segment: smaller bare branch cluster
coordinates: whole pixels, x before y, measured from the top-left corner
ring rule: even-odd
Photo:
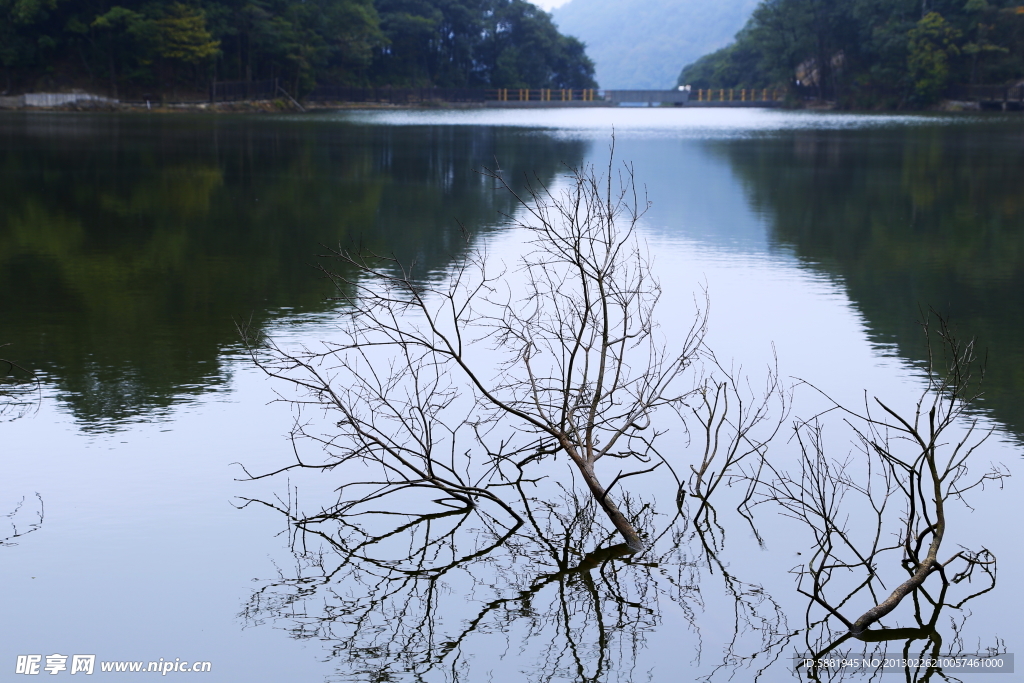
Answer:
[[[712,350],[704,348],[702,352],[706,374],[701,377],[694,392],[680,403],[681,417],[690,427],[691,435],[700,449],[700,458],[689,465],[690,474],[686,482],[678,481],[680,512],[693,522],[695,531],[702,537],[710,555],[720,551],[725,531],[711,502],[713,494],[723,485],[742,484],[743,491],[737,503],[737,510],[754,533],[759,543],[763,543],[750,509],[768,454],[768,447],[788,417],[791,399],[789,390],[782,385],[776,363],[768,369],[764,386],[759,389],[753,387],[740,368],[728,368],[719,362]],[[682,511],[686,494],[698,502],[696,510]]]
[[[968,507],[964,495],[987,484],[999,484],[1009,472],[995,464],[980,474],[969,469],[969,459],[990,434],[969,411],[979,395],[980,380],[973,342],[960,340],[941,316],[923,323],[929,346],[925,386],[908,417],[876,397],[857,412],[835,403],[832,410],[842,414],[854,437],[855,453],[839,459],[828,455],[821,416],[795,425],[795,436],[801,455],[798,473],[780,470],[766,461],[754,506],[770,502],[813,533],[812,555],[795,571],[799,579],[798,590],[825,613],[819,621],[808,610],[808,631],[835,618],[850,635],[868,641],[870,627],[891,613],[907,596],[912,596],[920,622],[923,603],[933,606],[935,616],[944,605],[959,610],[967,601],[995,587],[995,557],[986,548],[941,553],[952,504]],[[954,601],[947,596],[951,586],[981,578],[981,586]],[[866,598],[872,606],[857,617],[847,615]],[[938,574],[939,582],[930,589],[925,581]],[[917,628],[928,626],[927,618]]]

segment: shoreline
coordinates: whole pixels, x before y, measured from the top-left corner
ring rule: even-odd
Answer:
[[[299,104],[284,99],[219,102],[180,102],[176,103],[124,102],[92,96],[92,98],[46,105],[12,104],[16,97],[0,98],[0,112],[137,113],[164,114],[195,113],[222,114],[286,114],[351,110],[448,110],[572,108],[603,108],[618,107],[614,102],[566,102],[562,103],[536,102],[441,102],[437,101],[402,104],[371,102],[310,102]],[[985,107],[979,102],[951,100],[944,100],[918,113],[974,113],[988,111],[1015,111],[1015,109],[998,109]],[[839,111],[833,103],[806,102],[794,107],[779,103],[773,107],[765,107],[753,102],[731,103],[726,108],[741,106],[748,108],[780,108],[811,111]],[[695,102],[679,106],[653,108],[698,109],[711,108],[708,103],[699,104]],[[864,110],[873,113],[899,110]]]
[[[284,100],[257,100],[226,102],[184,102],[172,103],[81,100],[51,105],[29,105],[5,106],[0,102],[0,111],[19,112],[70,112],[87,113],[110,112],[167,114],[182,113],[201,113],[222,114],[245,113],[300,113],[304,112],[346,109],[454,109],[483,108],[483,103],[431,103],[412,105],[397,105],[385,103],[319,102],[303,104],[301,108]]]

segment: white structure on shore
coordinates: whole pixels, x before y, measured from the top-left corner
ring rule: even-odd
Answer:
[[[87,93],[28,93],[23,95],[7,97],[0,97],[0,108],[10,108],[37,107],[43,108],[56,107],[72,104],[88,103],[93,104],[117,104],[118,100]]]

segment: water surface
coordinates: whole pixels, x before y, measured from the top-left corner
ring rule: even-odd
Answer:
[[[508,227],[516,203],[478,170],[497,167],[518,187],[528,180],[557,188],[567,165],[606,164],[613,127],[617,159],[629,162],[652,204],[641,225],[665,289],[662,325],[671,338],[688,324],[694,294],[706,286],[711,302],[710,345],[757,376],[776,354],[783,376],[807,379],[841,400],[856,401],[865,390],[907,404],[919,389],[924,350],[917,322],[922,310],[938,309],[989,352],[987,390],[977,414],[997,432],[977,457],[1015,467],[1024,419],[1020,405],[1024,295],[1024,206],[1019,192],[1024,146],[1018,119],[999,117],[868,116],[755,111],[598,109],[593,111],[361,112],[278,118],[6,114],[0,118],[0,341],[3,354],[38,373],[42,396],[38,411],[1,425],[4,460],[0,500],[23,532],[44,512],[42,524],[5,546],[5,667],[20,654],[94,653],[102,660],[188,659],[213,661],[213,680],[380,680],[380,661],[388,661],[393,679],[512,680],[688,680],[706,676],[753,678],[763,646],[776,658],[769,680],[792,678],[786,657],[801,644],[763,639],[781,618],[798,631],[804,609],[788,571],[807,549],[797,531],[769,515],[764,550],[740,527],[729,529],[726,561],[736,585],[772,599],[742,602],[750,626],[732,647],[734,606],[728,581],[688,546],[660,557],[658,570],[595,553],[610,542],[598,519],[584,535],[556,515],[545,529],[553,540],[571,536],[577,556],[558,556],[527,540],[504,541],[425,588],[413,581],[406,602],[374,597],[372,566],[335,566],[291,554],[282,516],[264,507],[234,508],[240,498],[288,499],[286,481],[239,482],[238,461],[259,472],[288,463],[290,412],[241,352],[236,324],[243,320],[289,344],[332,337],[337,293],[316,266],[331,248],[365,247],[412,264],[423,278],[439,278],[467,249],[484,248],[497,259],[520,252],[522,235]],[[1009,577],[1023,558],[998,521],[1020,513],[1015,482],[1006,490],[985,490],[953,524],[963,539],[993,549]],[[1003,637],[1012,653],[1022,592],[1007,580],[974,602],[962,635],[969,648]],[[456,531],[465,557],[489,547],[486,524],[477,520]],[[304,480],[299,494],[313,506],[337,484],[325,475]],[[811,415],[819,399],[798,391],[793,413]],[[368,612],[360,641],[344,631],[361,609]],[[425,644],[409,635],[426,623],[439,635]],[[436,534],[454,519],[442,516],[432,523]],[[793,456],[783,434],[778,458]]]

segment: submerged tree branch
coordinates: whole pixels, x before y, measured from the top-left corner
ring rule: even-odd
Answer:
[[[986,548],[976,552],[961,549],[943,560],[941,556],[952,502],[964,503],[964,493],[1010,476],[1004,467],[994,465],[979,474],[969,469],[969,459],[992,432],[977,433],[979,420],[970,412],[980,393],[980,373],[973,342],[960,340],[943,317],[934,314],[922,324],[929,346],[924,388],[910,413],[902,412],[878,399],[858,412],[833,401],[831,410],[844,415],[846,424],[853,430],[858,457],[839,460],[826,455],[821,418],[795,424],[795,436],[801,452],[801,474],[792,475],[764,461],[765,478],[757,480],[757,505],[771,502],[812,531],[815,546],[808,561],[794,570],[799,579],[799,590],[860,640],[871,640],[873,626],[895,610],[908,597],[928,599],[937,609],[945,605],[955,609],[995,586],[995,559]],[[987,578],[988,586],[954,603],[945,601],[948,587],[978,570]],[[901,567],[905,578],[889,590],[883,582],[893,567]],[[847,612],[865,596],[873,605],[852,619]],[[938,600],[933,600],[925,585],[934,574],[941,582]],[[947,575],[947,567],[960,567],[952,582]],[[858,526],[848,526],[852,515]]]

